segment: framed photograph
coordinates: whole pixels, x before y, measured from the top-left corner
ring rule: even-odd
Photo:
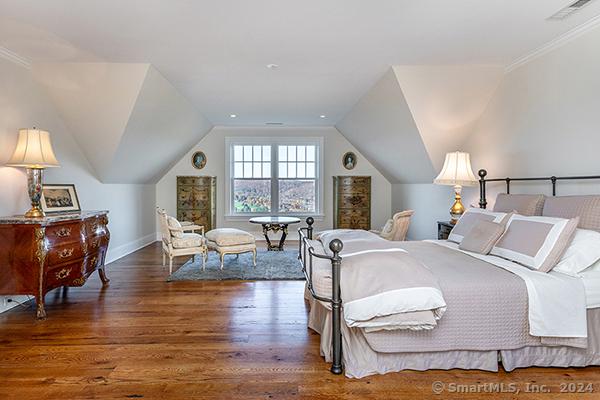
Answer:
[[[342,159],[342,163],[344,167],[348,170],[350,170],[354,169],[357,163],[357,157],[355,153],[351,152],[346,152],[343,157]]]
[[[41,204],[42,210],[46,213],[75,212],[81,211],[80,206],[75,187],[73,184],[44,184],[42,189]]]
[[[197,169],[201,169],[205,167],[207,160],[206,155],[201,151],[196,151],[192,156],[192,165]]]

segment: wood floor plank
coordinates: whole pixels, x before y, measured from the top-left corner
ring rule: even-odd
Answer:
[[[546,385],[553,393],[445,393],[437,398],[451,399],[464,398],[476,399],[515,398],[519,399],[600,398],[600,368],[533,368],[497,373],[458,370],[417,372],[406,371],[356,380],[332,375],[319,353],[319,336],[307,329],[307,308],[303,298],[304,284],[296,281],[254,282],[232,281],[166,282],[167,268],[162,266],[159,245],[151,245],[108,266],[111,285],[104,289],[96,275],[83,287],[52,291],[47,297],[48,320],[35,322],[33,308],[28,304],[0,315],[0,400],[55,399],[321,399],[428,399],[434,397],[431,386],[435,381],[468,385],[509,383]],[[593,383],[595,393],[579,394],[559,393],[560,382]],[[176,268],[187,260],[177,259]]]

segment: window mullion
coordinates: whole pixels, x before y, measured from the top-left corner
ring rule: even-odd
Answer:
[[[278,159],[278,144],[271,145],[271,208],[272,212],[279,213],[279,182]]]

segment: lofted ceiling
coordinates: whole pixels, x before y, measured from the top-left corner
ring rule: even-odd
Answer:
[[[213,127],[187,99],[182,96],[158,71],[148,64],[102,63],[38,63],[33,69],[34,75],[43,86],[100,180],[106,183],[155,183],[195,144]]]
[[[302,1],[282,0],[51,0],[0,0],[0,54],[24,66],[33,65],[33,73],[46,90],[101,181],[115,183],[154,183],[215,125],[263,126],[270,123],[298,126],[335,126],[391,182],[431,182],[447,151],[455,150],[478,119],[502,79],[506,67],[589,21],[600,21],[600,0],[595,1],[565,20],[548,22],[547,18],[574,0],[385,0],[375,1],[353,0]]]
[[[487,64],[505,66],[600,13],[600,1],[595,1],[564,21],[546,21],[548,17],[573,1],[569,0],[389,0],[383,1],[345,0],[252,0],[191,1],[187,0],[51,0],[0,0],[0,44],[34,62],[95,62],[151,64],[214,125],[262,125],[267,122],[282,122],[288,125],[333,125],[342,119],[363,94],[375,84],[391,65]],[[280,65],[275,69],[265,68],[272,63]]]

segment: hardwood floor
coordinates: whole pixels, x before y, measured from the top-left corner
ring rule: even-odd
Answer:
[[[180,282],[166,283],[167,269],[162,267],[159,245],[151,245],[108,266],[110,286],[102,291],[99,277],[95,274],[84,287],[52,292],[47,296],[48,320],[35,322],[33,306],[19,307],[0,315],[0,399],[205,399],[272,399],[307,398],[314,399],[481,398],[558,399],[561,382],[593,383],[594,394],[563,394],[564,398],[600,398],[600,368],[559,369],[535,368],[495,373],[462,370],[417,372],[407,371],[355,380],[329,374],[328,366],[319,355],[319,337],[306,328],[307,310],[303,302],[303,282]],[[546,385],[553,393],[482,393],[448,393],[434,397],[431,385],[437,381],[443,382],[448,389],[452,383],[471,385],[502,383],[506,385],[514,383],[523,391],[528,384]]]

